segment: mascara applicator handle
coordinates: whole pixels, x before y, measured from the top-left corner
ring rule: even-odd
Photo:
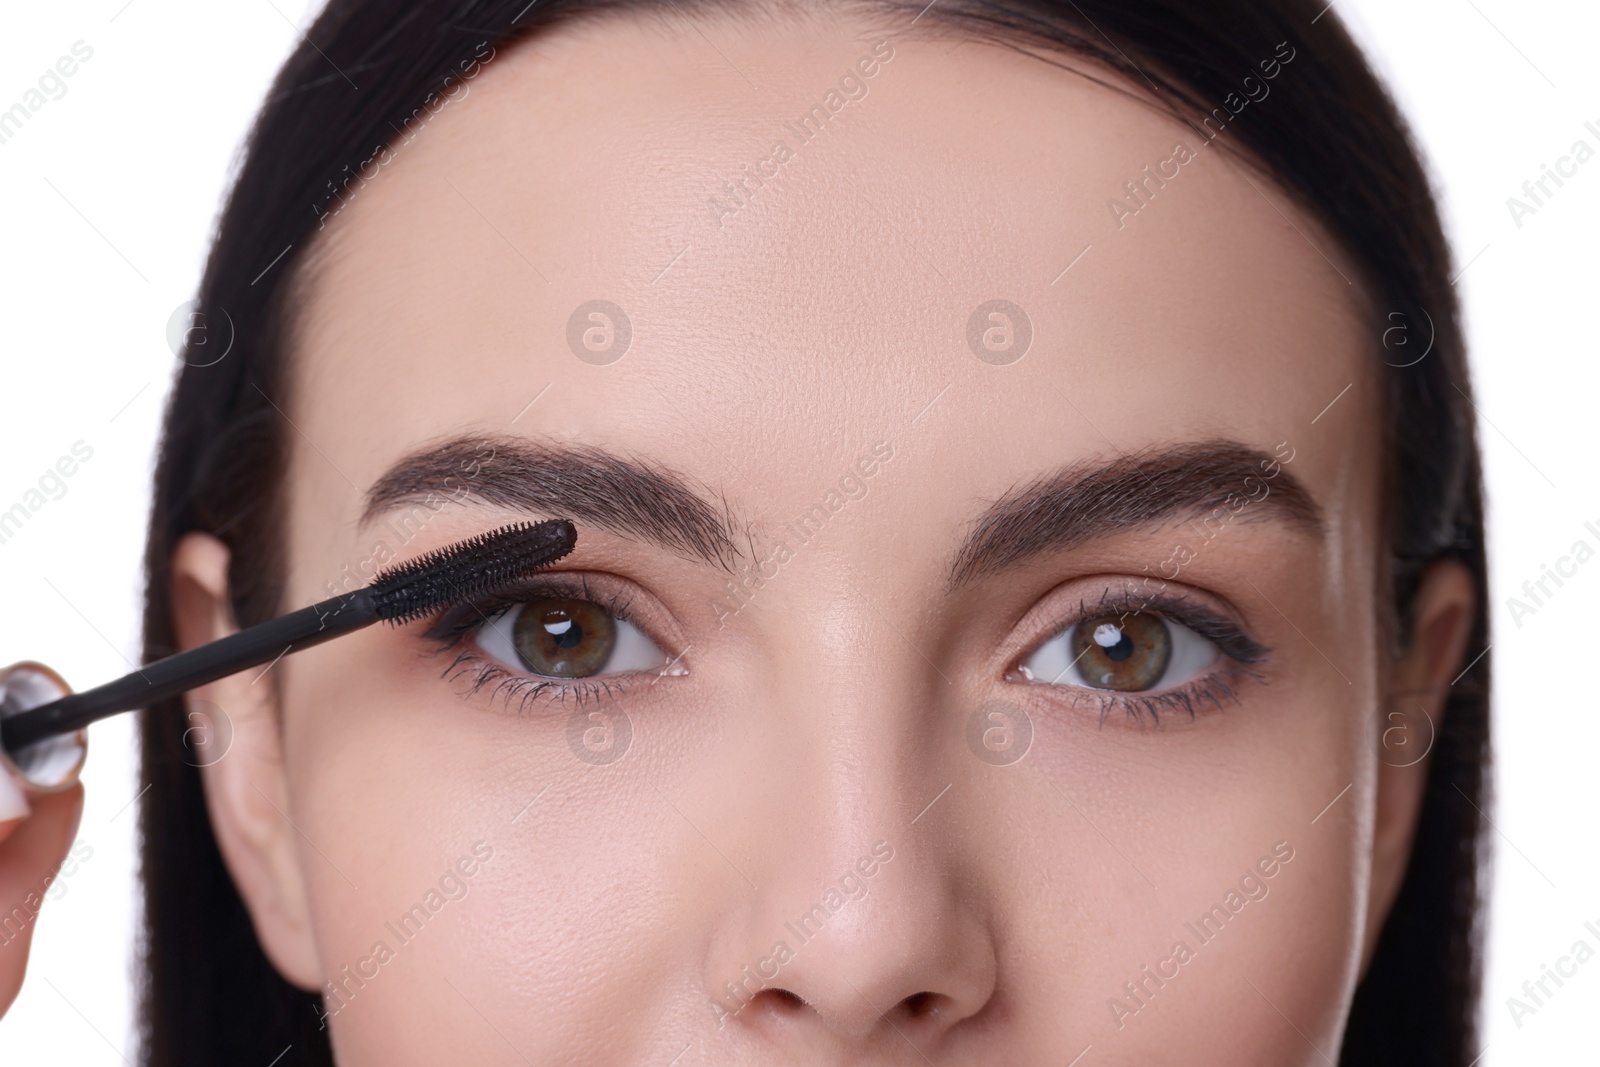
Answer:
[[[34,747],[119,712],[145,707],[188,690],[384,620],[398,625],[508,583],[547,565],[573,551],[577,533],[570,520],[554,519],[538,523],[518,523],[448,546],[379,574],[372,584],[248,628],[221,639],[156,661],[113,682],[42,705],[14,708],[0,720],[0,753],[20,762]]]
[[[284,615],[182,653],[155,661],[120,679],[52,702],[0,722],[0,742],[10,754],[54,736],[78,730],[109,715],[142,707],[176,696],[190,689],[277,658],[290,651],[310,647],[378,621],[380,617],[367,590],[360,589]]]

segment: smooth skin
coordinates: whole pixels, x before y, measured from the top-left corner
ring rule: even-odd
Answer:
[[[404,559],[525,515],[475,498],[447,504],[405,542],[363,515],[368,488],[401,457],[457,436],[606,449],[668,469],[735,517],[741,551],[758,559],[880,441],[893,457],[722,626],[729,573],[693,556],[579,520],[579,548],[556,568],[620,592],[675,670],[618,676],[610,702],[544,692],[523,707],[470,684],[416,626],[372,629],[195,691],[232,720],[233,748],[205,771],[211,821],[267,953],[286,978],[310,991],[342,983],[327,1018],[340,1064],[1068,1064],[1237,1064],[1335,1061],[1352,994],[1405,870],[1428,761],[1380,759],[1396,708],[1426,734],[1461,661],[1474,594],[1468,573],[1448,563],[1427,572],[1405,654],[1390,656],[1380,562],[1380,380],[1354,269],[1327,234],[1264,175],[1212,144],[1120,227],[1107,200],[1195,133],[1125,93],[1004,49],[820,12],[803,19],[593,20],[501,53],[331,219],[306,266],[293,354],[286,608],[312,602],[383,543]],[[1194,522],[1163,522],[1037,555],[952,589],[951,560],[985,506],[1031,480],[1145,450],[1222,439],[1283,457],[1323,514],[1320,534],[1265,516],[1230,524],[1186,564],[1171,588],[1233,620],[1270,654],[1221,706],[1136,719],[1085,688],[1022,680],[1015,665],[1110,591],[1123,590],[1198,536]],[[175,551],[174,604],[185,647],[232,633],[226,547],[195,533]],[[1034,336],[1025,357],[1004,367],[978,359],[966,341],[972,310],[999,297],[1025,308]],[[594,298],[625,308],[634,338],[620,361],[595,366],[567,347],[568,317]],[[1025,758],[999,767],[976,757],[966,735],[975,711],[994,699],[1025,709],[1034,734]],[[893,53],[821,137],[802,143],[788,127],[885,38]],[[627,714],[632,744],[615,763],[576,759],[568,728],[578,707]],[[732,213],[707,205],[781,139],[793,149],[780,174]],[[874,872],[803,946],[787,927],[865,859]],[[1204,945],[1185,930],[1272,856],[1263,887]],[[742,1009],[725,991],[782,942],[792,954]],[[1193,955],[1141,1004],[1125,991],[1182,939]],[[450,893],[403,945],[392,924],[443,884]]]

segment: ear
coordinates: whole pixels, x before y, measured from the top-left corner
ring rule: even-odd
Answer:
[[[208,814],[221,853],[252,918],[256,935],[270,961],[287,980],[308,991],[321,990],[323,975],[310,925],[296,832],[292,824],[281,746],[276,695],[271,668],[254,668],[194,689],[186,696],[186,758],[201,767]],[[171,588],[175,632],[180,647],[186,649],[236,633],[228,575],[230,550],[209,534],[193,533],[184,536],[173,550]]]
[[[1377,802],[1367,916],[1361,968],[1364,973],[1374,951],[1379,934],[1406,875],[1434,748],[1442,723],[1448,688],[1462,668],[1466,645],[1472,629],[1477,598],[1472,573],[1458,561],[1441,561],[1430,566],[1423,574],[1413,607],[1413,626],[1405,652],[1391,663],[1380,726]]]

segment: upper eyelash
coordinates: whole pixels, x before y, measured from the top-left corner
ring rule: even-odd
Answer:
[[[470,648],[459,648],[464,641],[505,611],[536,598],[553,596],[585,600],[598,605],[619,620],[633,621],[629,607],[633,598],[612,592],[591,592],[587,575],[547,571],[479,598],[446,608],[422,635],[438,644],[440,653],[458,647],[458,652],[440,675],[445,681],[472,675],[468,696],[493,683],[490,700],[504,696],[509,706],[514,700],[519,714],[548,690],[558,699],[581,705],[587,700],[614,697],[621,692],[621,683],[599,680],[550,678],[534,675],[521,675]]]
[[[1136,597],[1128,593],[1106,590],[1096,608],[1090,609],[1086,602],[1080,601],[1079,613],[1072,625],[1093,614],[1133,614],[1144,613],[1160,615],[1181,623],[1196,633],[1213,641],[1231,659],[1246,666],[1266,662],[1270,650],[1252,638],[1236,624],[1224,616],[1195,604],[1189,597],[1165,593],[1152,596]]]
[[[1100,726],[1114,710],[1123,710],[1135,721],[1145,714],[1158,725],[1162,711],[1185,710],[1193,720],[1199,708],[1208,704],[1220,711],[1226,702],[1239,702],[1235,681],[1243,676],[1266,685],[1266,679],[1258,668],[1270,659],[1270,650],[1224,616],[1198,606],[1185,596],[1164,593],[1150,597],[1107,589],[1096,606],[1082,600],[1073,621],[1051,633],[1045,640],[1055,639],[1092,616],[1111,614],[1154,614],[1185,626],[1216,644],[1229,664],[1225,671],[1213,671],[1198,680],[1171,689],[1141,694],[1074,686],[1100,702]]]
[[[629,609],[633,596],[623,597],[613,592],[597,593],[590,590],[588,576],[567,572],[546,572],[445,609],[422,635],[448,648],[458,643],[470,633],[492,621],[494,617],[520,604],[542,597],[559,597],[589,601],[603,608],[617,618],[633,621]]]

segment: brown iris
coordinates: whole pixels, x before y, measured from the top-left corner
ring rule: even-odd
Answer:
[[[540,598],[526,602],[512,625],[512,645],[528,671],[545,676],[573,678],[592,675],[604,668],[616,644],[616,620],[600,606],[590,601],[570,599]]]
[[[1172,657],[1172,641],[1165,622],[1157,616],[1135,613],[1120,613],[1082,619],[1072,630],[1071,651],[1081,676],[1089,684],[1099,688],[1128,691],[1149,689],[1161,679]]]

